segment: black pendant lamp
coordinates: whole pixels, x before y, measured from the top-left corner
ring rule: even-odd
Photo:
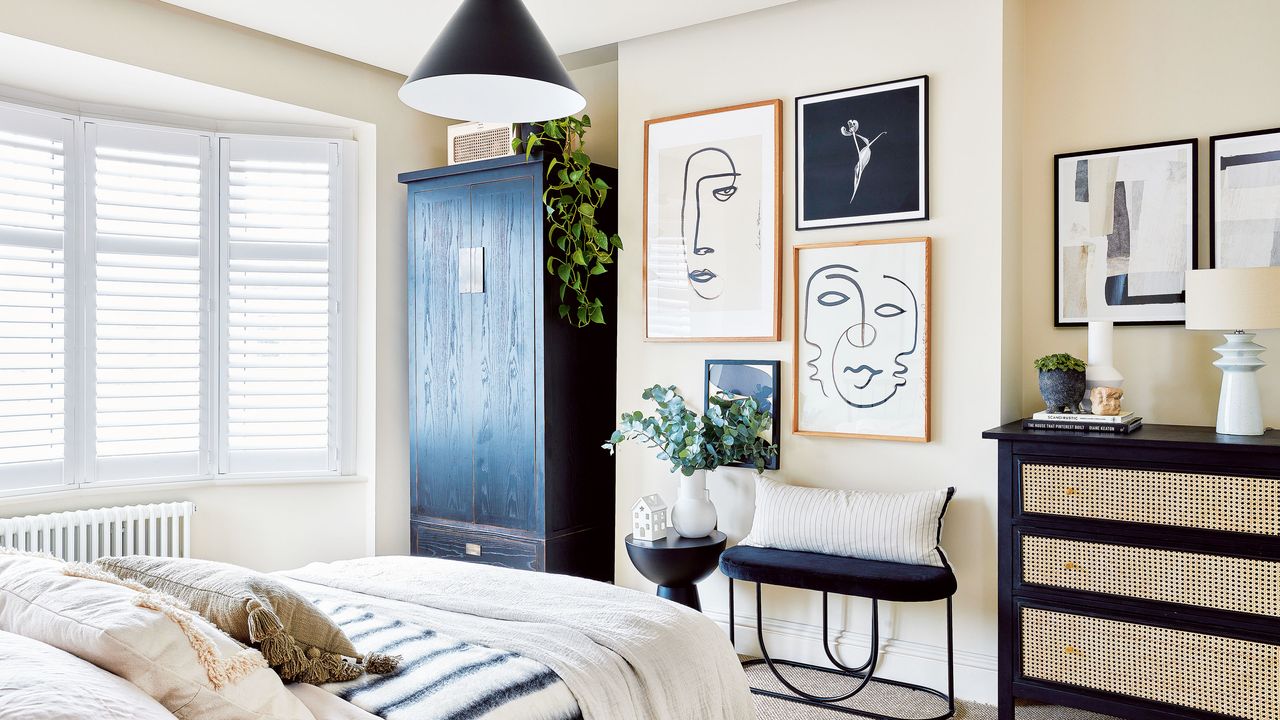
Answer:
[[[586,102],[521,0],[465,0],[397,94],[406,105],[429,114],[462,120],[506,123],[538,122],[572,115],[584,109]]]

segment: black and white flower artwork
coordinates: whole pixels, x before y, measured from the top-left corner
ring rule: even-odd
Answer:
[[[795,362],[796,405],[793,420],[795,433],[927,441],[929,436],[928,330],[929,238],[914,238],[899,240],[832,243],[795,246],[797,344]]]
[[[927,76],[796,98],[796,137],[797,181],[796,228],[801,229],[927,219]]]

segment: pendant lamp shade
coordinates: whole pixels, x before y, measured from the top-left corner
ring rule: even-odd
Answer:
[[[521,0],[465,0],[397,94],[405,104],[429,114],[462,120],[507,123],[547,121],[575,114],[587,103]]]

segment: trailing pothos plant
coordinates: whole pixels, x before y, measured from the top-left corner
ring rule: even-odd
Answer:
[[[708,410],[701,415],[689,408],[675,386],[655,385],[642,391],[642,399],[653,401],[657,406],[657,415],[646,416],[640,410],[622,414],[617,428],[603,447],[613,454],[618,444],[630,439],[639,441],[656,451],[657,457],[671,464],[671,472],[691,476],[698,470],[713,470],[722,465],[745,463],[762,472],[779,450],[761,435],[771,427],[771,413],[762,411],[757,400],[749,397],[736,397],[720,392],[710,397]]]
[[[589,278],[607,272],[606,266],[613,263],[615,250],[622,248],[620,236],[603,231],[598,227],[596,213],[602,207],[611,188],[603,179],[591,177],[591,157],[583,150],[586,131],[591,125],[590,117],[584,114],[581,118],[569,117],[544,122],[526,137],[513,139],[513,149],[518,152],[523,148],[527,159],[538,147],[551,156],[547,165],[546,186],[542,197],[549,225],[548,241],[553,251],[547,256],[546,271],[560,280],[558,315],[581,328],[593,323],[604,323],[602,300],[589,293]]]

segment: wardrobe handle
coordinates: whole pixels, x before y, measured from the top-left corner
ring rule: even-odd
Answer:
[[[463,295],[474,291],[471,289],[472,277],[472,248],[460,248],[458,252],[458,292]]]
[[[471,277],[470,292],[477,293],[485,293],[485,251],[484,247],[476,247],[472,249],[473,254],[471,260]]]

